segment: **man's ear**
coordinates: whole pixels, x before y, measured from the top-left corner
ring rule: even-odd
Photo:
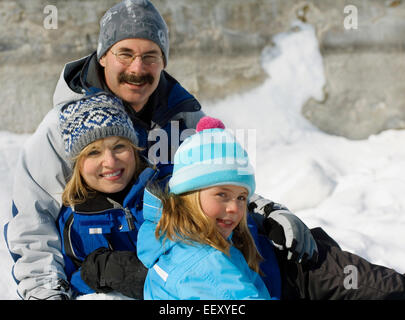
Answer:
[[[106,53],[100,58],[99,62],[102,67],[105,67],[106,65]]]

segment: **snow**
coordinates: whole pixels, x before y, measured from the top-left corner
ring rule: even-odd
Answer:
[[[401,246],[405,241],[405,198],[402,193],[405,187],[405,150],[402,146],[405,139],[405,131],[386,131],[363,140],[355,141],[321,132],[300,115],[301,106],[310,98],[322,100],[325,81],[322,61],[313,27],[296,21],[294,31],[279,34],[273,40],[275,45],[264,50],[262,58],[264,68],[270,77],[260,86],[246,93],[230,96],[218,102],[202,106],[206,113],[221,118],[227,127],[236,130],[244,129],[249,138],[244,141],[247,150],[251,156],[256,170],[257,193],[287,206],[310,227],[322,227],[346,250],[356,253],[372,262],[394,268],[400,273],[405,273],[405,253]],[[0,131],[0,213],[0,222],[3,226],[10,218],[11,188],[18,153],[28,135],[19,135]],[[14,282],[11,276],[12,261],[5,244],[0,241],[0,285],[2,289],[0,299],[17,299]],[[119,294],[95,294],[81,297],[85,299],[123,299]]]

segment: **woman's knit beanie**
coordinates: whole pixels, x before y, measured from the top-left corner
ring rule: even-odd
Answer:
[[[121,100],[116,97],[104,94],[100,94],[69,103],[62,107],[59,116],[59,124],[64,143],[66,153],[70,159],[74,158],[89,144],[99,139],[114,136],[119,136],[129,139],[134,145],[138,145],[138,138],[131,120],[127,114]]]

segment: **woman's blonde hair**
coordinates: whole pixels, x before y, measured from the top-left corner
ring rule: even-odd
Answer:
[[[212,220],[206,216],[201,207],[200,200],[200,193],[198,190],[178,195],[161,192],[157,194],[162,201],[163,206],[162,215],[157,226],[155,233],[156,238],[161,239],[168,239],[172,241],[183,241],[187,243],[195,242],[208,245],[228,255],[231,244],[223,237]],[[259,264],[262,260],[247,225],[247,216],[246,211],[244,216],[241,220],[238,226],[234,229],[232,239],[233,245],[241,251],[245,258],[250,268],[260,274]]]
[[[102,138],[91,143],[82,149],[80,153],[72,160],[74,162],[73,171],[71,176],[65,187],[64,191],[62,195],[62,202],[64,206],[72,206],[84,202],[95,193],[95,190],[92,190],[85,182],[80,173],[80,166],[82,162],[88,155],[91,149],[96,145],[100,143]],[[129,139],[122,137],[122,139],[127,141],[132,148],[134,153],[135,163],[135,170],[134,177],[138,176],[141,171],[146,167],[146,163],[142,161],[139,152],[142,148],[135,146]]]

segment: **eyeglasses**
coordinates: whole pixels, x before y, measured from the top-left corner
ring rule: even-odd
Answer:
[[[117,60],[124,65],[129,66],[131,65],[134,60],[138,57],[140,57],[143,64],[148,66],[154,64],[158,63],[162,56],[157,54],[151,54],[135,55],[128,52],[116,52],[111,51],[112,54],[116,56]]]

